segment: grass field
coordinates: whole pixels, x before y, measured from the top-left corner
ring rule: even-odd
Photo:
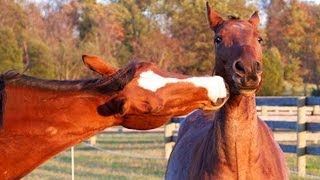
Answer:
[[[137,180],[148,180],[163,179],[167,161],[163,160],[147,159],[133,158],[110,154],[105,152],[94,149],[83,144],[75,146],[75,179],[97,179],[124,180],[128,179]],[[142,134],[136,133],[134,134],[99,134],[97,140],[97,146],[98,146],[104,149],[117,151],[122,153],[143,156],[164,157],[164,148],[163,133]],[[70,149],[54,157],[24,178],[28,180],[35,179],[58,179],[71,179],[71,164]],[[320,176],[320,156],[309,156],[307,159],[307,173]],[[294,154],[286,154],[288,164],[291,170],[295,170],[296,159]],[[298,179],[296,175],[291,175],[290,179]],[[309,180],[313,178],[305,178]]]

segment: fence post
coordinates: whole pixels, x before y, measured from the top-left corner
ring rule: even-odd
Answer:
[[[74,146],[72,146],[71,149],[71,172],[72,170],[71,175],[72,178],[70,179],[74,180],[75,174],[74,175],[75,170],[74,157]]]
[[[165,158],[168,159],[169,159],[171,153],[173,149],[173,147],[175,143],[173,141],[174,132],[176,128],[175,123],[171,122],[171,120],[165,125],[164,129],[165,127],[164,131],[165,137],[164,136],[165,142]]]
[[[306,128],[305,101],[305,97],[301,97],[299,98],[298,99],[298,114],[297,133],[297,161],[298,174],[301,178],[302,177],[306,175],[306,133]]]
[[[319,115],[320,113],[320,106],[319,105],[315,105],[314,107],[313,105],[313,110],[312,114],[315,115]]]
[[[95,145],[96,143],[96,136],[92,136],[90,139],[90,145]]]

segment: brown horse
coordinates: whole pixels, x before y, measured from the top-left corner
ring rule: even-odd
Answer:
[[[272,133],[265,123],[257,117],[255,99],[255,94],[259,89],[261,85],[262,63],[261,39],[258,32],[259,17],[256,11],[249,20],[242,20],[232,17],[227,20],[223,20],[217,13],[213,11],[207,3],[208,17],[211,29],[215,32],[214,43],[215,41],[216,63],[214,70],[215,74],[223,77],[226,81],[230,89],[230,97],[224,106],[214,114],[201,111],[197,111],[189,116],[181,126],[178,139],[169,161],[166,176],[167,180],[178,179],[224,179],[228,180],[233,179],[250,179],[254,180],[258,179],[269,180],[288,179],[288,172],[283,153],[273,137]]]
[[[13,72],[8,72],[0,76],[0,121],[2,125],[0,129],[0,179],[19,179],[31,171],[47,159],[69,147],[80,142],[102,130],[108,127],[119,125],[134,129],[149,129],[159,127],[172,117],[185,114],[197,108],[206,109],[215,109],[220,107],[225,100],[227,95],[225,84],[221,77],[191,77],[174,74],[163,71],[151,64],[145,63],[131,63],[128,67],[118,70],[110,66],[97,57],[89,56],[82,56],[85,64],[104,76],[94,79],[70,81],[43,80]]]

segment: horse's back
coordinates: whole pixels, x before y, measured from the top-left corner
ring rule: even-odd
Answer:
[[[168,163],[166,175],[167,180],[183,179],[187,179],[189,172],[190,166],[192,163],[193,156],[195,151],[199,146],[201,142],[205,137],[208,133],[209,129],[212,128],[214,116],[213,112],[207,112],[199,110],[190,115],[181,123],[176,144],[172,152]]]

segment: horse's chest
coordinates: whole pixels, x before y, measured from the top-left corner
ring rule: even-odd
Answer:
[[[229,166],[224,164],[218,164],[214,170],[213,172],[204,172],[203,179],[206,180],[217,180],[215,179],[224,180],[256,180],[275,179],[275,178],[272,172],[268,173],[268,169],[267,171],[264,166],[256,166],[248,167],[237,170],[235,170]]]

